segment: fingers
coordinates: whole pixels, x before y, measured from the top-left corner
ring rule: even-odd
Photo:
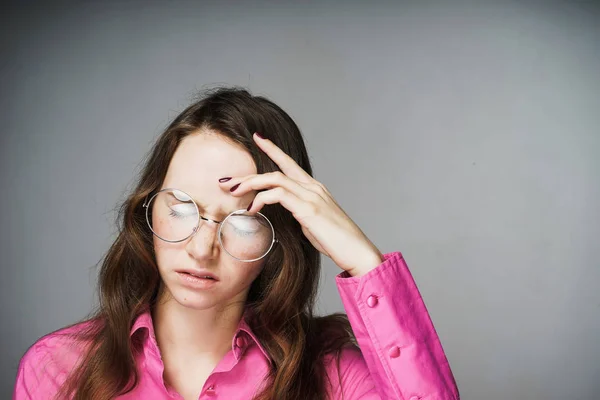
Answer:
[[[300,183],[293,180],[288,177],[281,172],[278,171],[269,173],[252,175],[247,177],[223,183],[219,183],[224,190],[229,190],[232,195],[239,197],[244,195],[252,191],[262,191],[275,188],[280,187],[293,194],[300,199],[308,201],[324,200],[320,186],[310,183],[311,184]]]
[[[298,212],[302,213],[309,212],[321,202],[333,202],[329,193],[325,187],[313,178],[305,171],[289,156],[278,147],[270,140],[262,138],[256,132],[253,137],[258,147],[262,150],[277,164],[281,171],[259,174],[255,174],[244,177],[230,178],[220,178],[219,184],[223,190],[228,190],[233,196],[240,197],[252,191],[260,191],[249,207],[250,212],[258,211],[265,204],[272,204],[278,201],[286,208],[293,213]],[[310,204],[302,206],[296,202],[301,201]]]
[[[261,192],[255,197],[248,210],[251,214],[260,211],[264,205],[278,203],[291,212],[296,219],[301,222],[305,218],[317,214],[319,207],[314,202],[302,200],[293,193],[281,187],[275,187],[275,188]]]
[[[295,180],[303,182],[310,182],[314,179],[305,171],[288,155],[271,141],[261,137],[255,133],[253,137],[258,147],[266,153],[278,166],[285,175]]]

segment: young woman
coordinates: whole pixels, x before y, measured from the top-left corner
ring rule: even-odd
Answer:
[[[443,400],[460,398],[451,371],[420,294],[400,253],[382,254],[335,201],[325,187],[314,178],[300,130],[288,115],[271,101],[232,87],[214,91],[182,112],[155,143],[135,188],[121,208],[118,237],[105,256],[99,276],[100,306],[94,317],[41,338],[27,351],[20,363],[14,393],[14,399],[274,399],[362,399]],[[330,257],[341,270],[335,281],[348,315],[314,316],[313,311],[320,270],[320,253]]]

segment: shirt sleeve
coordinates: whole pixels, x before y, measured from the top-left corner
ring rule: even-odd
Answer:
[[[33,399],[33,398],[28,388],[29,385],[27,383],[31,375],[25,370],[29,369],[23,363],[22,359],[18,369],[16,381],[13,391],[13,400],[29,400]]]
[[[366,386],[370,381],[375,386],[381,399],[416,400],[459,400],[459,393],[446,356],[422,298],[401,253],[396,252],[384,255],[384,262],[363,276],[351,277],[346,271],[336,277],[336,283],[349,319],[370,375],[370,380],[364,380]],[[358,399],[362,397],[350,397],[350,399]]]
[[[62,360],[67,358],[62,354],[67,347],[63,340],[57,340],[56,336],[51,334],[34,343],[23,356],[20,361],[18,368],[15,385],[13,391],[13,400],[28,400],[53,399],[64,382],[72,366],[57,362],[57,360]]]
[[[20,361],[17,374],[16,381],[13,392],[13,400],[32,400],[46,398],[50,398],[55,392],[51,387],[44,370],[43,364],[45,357],[41,355],[38,346],[34,345],[27,351]]]
[[[338,365],[336,357],[330,356],[326,358],[327,374],[329,384],[328,399],[337,400],[381,400],[378,390],[361,353],[358,349],[349,347],[343,350]]]

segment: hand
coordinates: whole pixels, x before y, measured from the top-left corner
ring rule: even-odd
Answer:
[[[249,208],[250,213],[258,212],[264,205],[278,203],[290,211],[301,226],[304,234],[318,251],[332,259],[334,263],[353,276],[361,276],[383,262],[382,254],[335,201],[324,185],[314,179],[291,158],[272,142],[255,134],[254,139],[259,148],[267,154],[279,167],[281,171],[237,177],[220,184],[223,190],[229,191],[235,188],[230,194],[240,197],[252,191],[264,190],[257,194]]]

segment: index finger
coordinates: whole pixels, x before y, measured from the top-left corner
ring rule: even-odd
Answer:
[[[257,133],[252,136],[259,147],[259,148],[265,152],[278,166],[284,174],[293,179],[298,181],[309,182],[314,179],[303,169],[287,154],[271,141],[271,140],[264,138]]]

